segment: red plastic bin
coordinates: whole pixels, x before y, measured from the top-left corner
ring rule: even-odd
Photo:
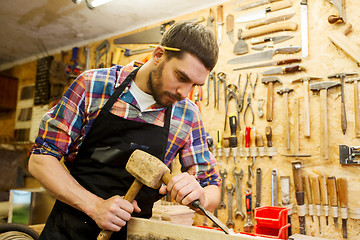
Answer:
[[[291,224],[287,224],[279,228],[273,228],[256,225],[255,226],[255,235],[258,236],[269,238],[278,239],[288,239],[288,228],[290,225]]]
[[[255,208],[255,212],[254,217],[256,221],[258,226],[279,229],[288,224],[288,212],[289,208],[282,207],[266,206],[264,207]]]

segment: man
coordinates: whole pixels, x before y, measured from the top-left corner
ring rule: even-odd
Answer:
[[[115,231],[111,239],[124,239],[126,235],[125,224],[133,216],[150,218],[153,204],[163,194],[170,193],[172,198],[185,206],[198,198],[204,207],[213,212],[218,204],[220,179],[214,168],[216,161],[209,151],[206,142],[206,136],[198,108],[185,97],[197,85],[203,85],[207,76],[217,62],[218,48],[214,34],[201,25],[187,22],[173,24],[164,35],[160,45],[155,48],[149,61],[142,65],[136,62],[123,67],[117,66],[107,69],[90,70],[79,76],[69,88],[58,104],[45,115],[40,125],[39,134],[33,147],[29,162],[29,171],[48,190],[56,196],[57,200],[41,235],[40,239],[95,239],[101,229]],[[134,149],[141,149],[163,160],[168,166],[178,153],[182,166],[183,173],[173,177],[168,185],[156,190],[144,186],[131,204],[122,198],[130,186],[134,179],[125,169],[126,162]],[[63,157],[69,172],[58,161]]]

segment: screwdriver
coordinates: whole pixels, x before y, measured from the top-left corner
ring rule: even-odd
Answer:
[[[337,181],[339,193],[339,201],[341,209],[342,224],[343,238],[347,238],[347,217],[348,199],[348,188],[347,179],[345,178],[338,178]]]
[[[335,176],[330,176],[332,177],[328,177],[327,181],[329,196],[330,205],[332,206],[332,213],[334,221],[335,228],[339,227],[338,226],[338,200],[337,193],[336,180]]]
[[[238,145],[236,133],[237,131],[237,119],[235,115],[236,114],[231,114],[229,118],[230,129],[231,133],[229,140],[230,142],[230,148],[232,148],[232,151],[234,159],[234,164],[236,164],[237,149],[237,145]]]

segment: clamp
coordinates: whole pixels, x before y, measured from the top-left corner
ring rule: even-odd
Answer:
[[[244,114],[244,123],[246,126],[246,116],[248,108],[250,109],[252,116],[252,124],[254,124],[254,115],[251,105],[251,94],[248,94],[247,103]]]

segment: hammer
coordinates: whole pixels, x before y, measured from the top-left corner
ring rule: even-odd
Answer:
[[[336,82],[328,81],[324,81],[322,82],[314,83],[309,85],[310,90],[315,91],[320,91],[320,132],[321,136],[320,145],[320,150],[321,156],[326,158],[324,159],[328,160],[329,158],[329,150],[328,135],[327,104],[327,90],[332,87],[334,87],[340,85],[340,83]]]
[[[345,107],[345,103],[344,88],[344,79],[348,76],[359,75],[356,73],[338,73],[328,76],[328,78],[340,78],[341,86],[341,122],[343,134],[345,134],[346,133],[347,123]]]
[[[286,95],[284,99],[284,121],[286,121],[285,126],[286,124],[285,132],[286,130],[285,139],[285,149],[289,150],[290,148],[290,132],[289,119],[288,102],[288,94],[294,89],[286,88],[285,87],[281,89],[276,92],[280,95],[286,94]]]
[[[279,82],[281,85],[282,83],[278,77],[274,76],[269,76],[267,77],[263,77],[261,81],[263,83],[268,85],[267,100],[266,114],[266,118],[268,122],[271,122],[273,117],[273,84],[277,82]]]
[[[344,82],[349,83],[354,83],[354,104],[355,122],[355,137],[360,138],[360,117],[359,100],[358,82],[360,79],[360,77],[358,77],[350,79]]]
[[[123,198],[131,202],[134,200],[137,194],[140,190],[143,184],[149,187],[156,189],[160,188],[161,184],[164,183],[167,185],[172,177],[169,168],[160,160],[154,156],[145,152],[141,150],[135,150],[130,157],[126,165],[126,170],[136,178]],[[199,200],[196,200],[191,203],[192,207],[200,209],[203,213],[226,233],[229,234],[229,229],[218,219],[208,211],[201,205]],[[112,234],[112,231],[106,230],[102,230],[98,236],[96,240],[109,240]]]

